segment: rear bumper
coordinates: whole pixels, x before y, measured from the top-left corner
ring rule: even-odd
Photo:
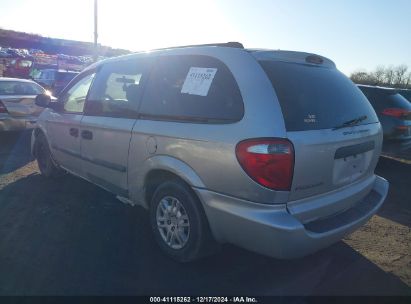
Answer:
[[[231,243],[252,251],[277,258],[295,258],[307,255],[330,245],[340,240],[346,235],[352,232],[368,221],[377,211],[385,200],[389,186],[387,180],[375,175],[370,191],[347,209],[323,218],[318,219],[308,222],[304,222],[289,212],[286,205],[266,205],[253,203],[202,189],[195,189],[202,202],[213,234],[217,241]]]
[[[0,114],[0,132],[7,131],[18,131],[32,129],[36,126],[37,117],[13,117],[6,113],[7,114]]]

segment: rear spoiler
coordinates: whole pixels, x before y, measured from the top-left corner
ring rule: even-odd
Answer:
[[[319,66],[323,66],[331,68],[336,68],[335,63],[331,60],[323,56],[311,53],[299,52],[292,51],[272,50],[249,50],[249,53],[254,56],[258,60],[270,60],[286,62],[305,64],[309,64]]]

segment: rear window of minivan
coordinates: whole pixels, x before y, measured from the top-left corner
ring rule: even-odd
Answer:
[[[411,90],[404,90],[400,91],[400,94],[410,102],[411,102]]]
[[[384,109],[391,108],[397,108],[411,110],[411,103],[406,100],[403,96],[394,89],[383,89],[376,87],[359,86],[360,89],[368,99],[373,106],[377,114],[382,112]]]
[[[401,108],[410,110],[411,109],[411,105],[401,94],[397,93],[393,94],[389,94],[387,97],[388,105],[390,105],[392,107]]]
[[[287,131],[299,131],[323,129],[328,129],[336,127],[350,120],[358,118],[364,115],[368,117],[360,123],[365,124],[379,122],[375,112],[365,96],[362,93],[346,76],[334,68],[304,64],[264,60],[259,62],[270,80],[278,98],[282,110]]]

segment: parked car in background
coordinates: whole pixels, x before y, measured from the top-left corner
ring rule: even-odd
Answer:
[[[383,128],[384,137],[388,139],[406,140],[411,138],[411,103],[402,96],[397,89],[388,88],[364,85],[357,85],[368,99],[374,108],[378,116]]]
[[[399,92],[402,96],[406,98],[410,103],[411,101],[411,90],[407,89],[400,89]]]
[[[37,95],[47,93],[45,89],[33,81],[29,80],[13,78],[8,78],[0,77],[0,132],[5,131],[18,131],[33,128],[39,115],[43,109],[35,104],[34,100]]]
[[[48,108],[40,115],[37,128],[32,133],[32,150],[43,176],[53,177],[63,170],[73,173],[120,196],[134,204],[140,204],[149,210],[151,230],[161,250],[178,261],[190,261],[211,253],[217,243],[231,243],[275,258],[294,258],[309,254],[336,242],[365,223],[383,205],[388,189],[388,182],[374,173],[382,145],[382,129],[375,112],[361,91],[326,58],[318,55],[299,52],[244,49],[240,43],[173,48],[134,54],[99,62],[87,68],[62,91],[56,103],[44,95],[37,96],[37,104]]]
[[[52,69],[45,69],[41,71],[40,76],[34,80],[47,89],[56,97],[60,92],[79,72],[62,70]]]
[[[32,58],[29,58],[23,57],[21,58],[15,58],[9,61],[7,68],[4,74],[4,76],[16,78],[28,78],[31,69],[33,64],[33,62]]]

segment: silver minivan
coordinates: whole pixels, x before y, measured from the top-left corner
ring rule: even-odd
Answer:
[[[47,96],[39,95],[35,102],[45,108],[32,135],[32,150],[43,176],[54,177],[64,171],[71,173],[113,192],[122,199],[147,208],[154,237],[162,251],[180,262],[190,261],[211,253],[223,243],[231,243],[255,252],[278,258],[294,258],[309,254],[336,242],[365,223],[379,209],[387,195],[388,181],[374,174],[382,146],[382,130],[376,114],[366,98],[356,86],[336,68],[332,61],[319,55],[298,52],[246,49],[238,43],[181,47],[138,53],[103,61],[89,67],[75,78],[61,93],[57,102],[51,102]]]

